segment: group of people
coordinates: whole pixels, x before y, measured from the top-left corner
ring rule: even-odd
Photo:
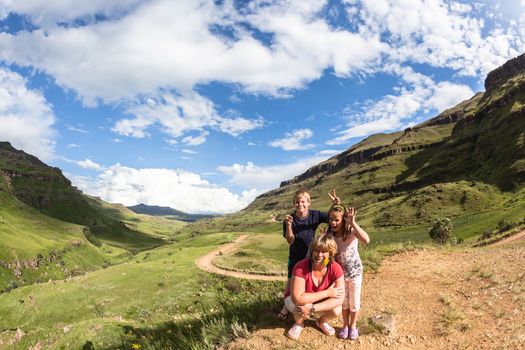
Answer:
[[[359,335],[356,324],[360,308],[360,298],[363,273],[363,268],[358,251],[358,242],[369,243],[370,239],[367,233],[356,223],[356,209],[342,205],[334,190],[329,195],[333,203],[328,213],[310,209],[311,201],[309,193],[302,189],[295,193],[293,203],[295,210],[291,215],[287,215],[283,223],[283,235],[290,246],[288,265],[288,280],[285,293],[284,305],[279,314],[280,319],[285,319],[291,312],[296,323],[287,331],[287,337],[297,340],[304,328],[304,320],[317,316],[315,324],[324,334],[332,336],[337,332],[327,321],[342,315],[343,325],[337,333],[338,338],[356,340]],[[320,223],[328,223],[328,229],[315,233]]]

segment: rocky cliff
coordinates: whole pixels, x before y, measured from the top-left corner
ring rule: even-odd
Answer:
[[[506,62],[505,64],[489,73],[485,81],[485,88],[487,92],[491,91],[504,83],[509,79],[517,75],[525,73],[525,53]]]

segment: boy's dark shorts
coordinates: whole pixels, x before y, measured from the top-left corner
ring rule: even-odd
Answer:
[[[292,274],[294,266],[295,266],[298,261],[288,259],[288,279],[290,279],[292,278]]]

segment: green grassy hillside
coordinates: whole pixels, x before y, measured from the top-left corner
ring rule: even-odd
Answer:
[[[5,291],[22,285],[58,279],[76,275],[121,261],[131,254],[125,250],[101,245],[97,247],[88,240],[87,232],[83,226],[64,222],[44,215],[38,211],[21,202],[11,194],[7,177],[0,175],[0,291]]]
[[[198,222],[189,226],[190,230],[204,233],[224,230],[237,231],[268,231],[281,229],[279,223],[271,222],[270,217],[279,220],[293,209],[291,204],[294,192],[298,189],[307,189],[312,195],[312,208],[326,209],[331,205],[327,193],[335,188],[344,203],[359,208],[358,219],[376,239],[390,241],[397,239],[422,241],[428,239],[427,231],[436,217],[450,217],[455,225],[454,234],[462,239],[471,239],[488,229],[493,230],[499,221],[520,222],[524,220],[525,206],[524,188],[525,178],[525,75],[521,74],[510,78],[486,92],[477,94],[471,98],[425,122],[400,132],[373,135],[343,152],[309,169],[304,173],[288,181],[284,181],[279,188],[261,195],[241,212],[222,218]]]
[[[138,215],[121,205],[105,203],[99,199],[86,196],[69,186],[65,178],[55,177],[55,190],[45,189],[46,177],[41,172],[49,170],[49,176],[57,176],[57,170],[49,168],[32,156],[9,151],[10,161],[15,154],[22,157],[17,162],[8,162],[5,154],[0,154],[0,161],[7,170],[0,170],[0,292],[37,282],[61,279],[104,267],[120,262],[140,251],[165,244],[186,224],[183,222],[145,215]],[[31,192],[29,185],[36,186],[35,193],[45,193],[47,201],[62,201],[47,208],[34,208],[18,199],[16,194],[26,199],[24,191]],[[79,212],[78,217],[70,223],[47,215],[62,206],[69,207],[67,213],[57,216],[67,218]],[[73,222],[83,223],[86,219],[91,226],[84,226]],[[3,143],[4,150],[8,145]],[[39,166],[36,171],[33,165]],[[19,178],[26,179],[21,183]],[[27,164],[25,168],[19,164]]]
[[[164,223],[152,224],[157,219],[141,217],[121,206],[117,210],[113,210],[102,201],[85,195],[76,188],[72,186],[70,181],[62,175],[60,169],[47,166],[35,157],[15,149],[7,142],[0,142],[0,171],[5,175],[14,196],[19,200],[48,216],[59,220],[89,227],[91,233],[103,242],[135,252],[161,245],[165,243],[164,236],[176,228],[180,228],[183,224],[175,222],[168,226]]]

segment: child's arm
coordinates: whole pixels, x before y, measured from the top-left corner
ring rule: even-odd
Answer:
[[[357,223],[355,219],[357,211],[353,207],[348,209],[348,212],[346,218],[347,222],[351,224],[349,225],[355,230],[356,236],[363,244],[368,244],[370,241],[369,235],[367,234],[365,230],[360,227]]]
[[[285,228],[284,229],[284,236],[287,241],[289,245],[293,244],[293,243],[295,239],[295,235],[294,237],[292,226],[293,218],[291,215],[287,215],[285,218],[284,223]]]

